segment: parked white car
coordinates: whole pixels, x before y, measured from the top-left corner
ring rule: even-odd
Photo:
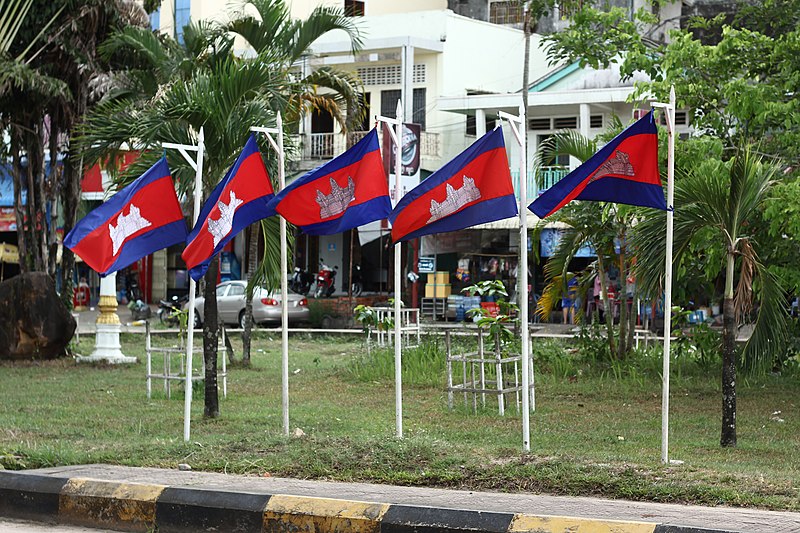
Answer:
[[[219,284],[216,288],[217,307],[219,319],[226,324],[234,324],[243,329],[244,325],[246,290],[247,283],[243,281],[229,281]],[[255,288],[252,301],[253,311],[253,319],[255,324],[280,324],[281,316],[281,298],[279,293],[270,293],[262,288]],[[309,310],[306,297],[290,293],[288,297],[288,318],[290,324],[308,321],[309,316]],[[204,297],[197,297],[195,303],[195,327],[200,327],[204,321]]]

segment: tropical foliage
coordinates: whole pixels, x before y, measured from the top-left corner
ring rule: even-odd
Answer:
[[[184,28],[182,45],[168,37],[137,28],[127,28],[114,34],[101,50],[110,63],[117,66],[107,77],[102,102],[87,120],[80,143],[90,160],[99,160],[126,146],[145,150],[139,162],[117,178],[122,184],[137,175],[161,155],[161,142],[196,144],[201,128],[205,137],[203,193],[206,197],[236,158],[253,126],[275,126],[278,112],[296,120],[307,110],[328,109],[345,116],[344,105],[357,117],[361,111],[354,79],[327,69],[304,77],[296,76],[295,62],[320,35],[334,29],[345,30],[358,42],[353,23],[338,10],[319,7],[305,22],[292,20],[283,1],[259,0],[240,5],[225,24],[206,22],[193,23]],[[211,264],[205,277],[204,297],[205,416],[216,417],[219,413],[216,377],[217,318],[215,284],[219,263],[215,260]],[[276,287],[280,273],[277,219],[262,221],[265,256],[252,282]],[[171,167],[183,193],[189,193],[194,183],[194,170],[181,158],[170,158]],[[237,34],[254,46],[247,54],[235,53],[234,46]],[[263,142],[272,176],[276,176],[274,155]],[[334,90],[322,93],[317,90],[326,85]],[[254,9],[259,17],[250,15]]]
[[[753,234],[779,167],[762,159],[751,147],[745,147],[732,160],[724,161],[712,158],[687,168],[676,169],[675,201],[674,228],[674,263],[679,269],[689,254],[705,254],[707,265],[724,278],[722,356],[722,381],[723,405],[721,445],[736,446],[736,374],[739,361],[736,340],[738,326],[752,318],[754,329],[742,352],[742,365],[747,370],[768,370],[784,345],[788,335],[785,294],[778,280],[765,266],[759,257],[757,235]],[[660,294],[663,283],[664,243],[665,214],[647,216],[636,228],[635,245],[638,253],[637,278],[644,294],[655,295]],[[706,250],[697,248],[698,241]]]

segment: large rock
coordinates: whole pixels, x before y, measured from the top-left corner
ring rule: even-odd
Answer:
[[[55,291],[54,282],[46,273],[35,272],[20,275],[0,283],[0,359],[20,360],[25,359],[52,359],[66,354],[65,348],[75,332],[76,322]]]

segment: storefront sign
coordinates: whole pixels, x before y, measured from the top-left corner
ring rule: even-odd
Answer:
[[[436,270],[436,261],[435,257],[419,257],[417,267],[418,273],[434,273]]]

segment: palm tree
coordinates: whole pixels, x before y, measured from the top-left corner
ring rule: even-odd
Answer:
[[[783,291],[776,279],[759,260],[755,232],[763,203],[767,198],[777,171],[776,165],[762,160],[750,146],[739,150],[732,160],[725,162],[712,158],[690,168],[676,169],[674,227],[674,265],[680,265],[696,240],[721,243],[725,263],[719,267],[724,273],[722,360],[722,408],[721,447],[736,446],[736,377],[738,357],[735,339],[738,326],[750,312],[754,298],[759,304],[755,317],[755,328],[742,353],[744,368],[750,371],[764,371],[787,337],[787,315]],[[656,295],[662,292],[666,214],[660,213],[643,219],[637,227],[634,244],[638,252],[637,278],[646,293]]]
[[[238,154],[251,126],[275,126],[277,113],[292,110],[292,102],[321,102],[313,96],[317,88],[310,82],[298,83],[292,76],[293,55],[286,56],[277,48],[267,47],[251,57],[240,57],[233,53],[234,36],[229,27],[203,22],[187,26],[184,32],[185,46],[181,47],[170,38],[132,29],[121,32],[109,41],[106,50],[111,60],[118,58],[123,67],[111,76],[106,101],[88,118],[81,142],[88,160],[94,161],[120,148],[123,143],[133,146],[158,148],[163,141],[194,143],[201,127],[205,129],[204,196],[208,195]],[[219,263],[215,259],[208,268],[203,291],[205,299],[203,332],[205,367],[205,417],[219,416],[217,385],[217,314],[215,284]],[[264,279],[274,287],[282,268],[274,251],[280,247],[274,219],[264,221],[265,258],[252,284]],[[294,54],[327,31],[328,26],[290,21],[291,33],[282,33]],[[174,160],[173,173],[184,192],[192,187],[195,172],[182,161]],[[262,20],[281,20],[286,8],[282,1],[263,2]],[[161,153],[158,149],[154,153],[146,154],[120,178],[123,182],[137,175]],[[324,100],[331,107],[338,100],[332,95]],[[301,89],[311,93],[312,97],[300,98]]]
[[[235,3],[229,21],[223,26],[226,30],[243,39],[257,55],[270,58],[275,67],[282,70],[291,83],[284,112],[289,123],[297,123],[305,112],[323,110],[331,114],[339,124],[344,134],[351,125],[360,124],[366,109],[361,95],[360,82],[347,72],[328,67],[319,68],[307,73],[297,67],[308,54],[309,46],[320,36],[332,30],[344,30],[350,38],[354,52],[361,46],[361,38],[352,18],[344,17],[341,10],[324,7],[316,8],[304,22],[292,19],[287,5],[281,0],[252,0]],[[250,227],[250,253],[257,251],[259,234],[264,236],[265,259],[270,256],[276,263],[263,262],[251,276],[246,295],[245,320],[243,331],[243,364],[249,364],[252,323],[252,299],[254,286],[264,286],[271,290],[277,288],[281,273],[262,266],[270,266],[280,263],[279,249],[268,235],[278,235],[277,218],[263,222],[263,231]],[[295,233],[288,230],[287,235],[291,236]]]
[[[552,216],[548,221],[557,221],[565,224],[558,246],[544,268],[545,277],[549,282],[537,306],[537,314],[545,317],[556,303],[558,295],[565,291],[569,264],[580,249],[587,245],[594,249],[597,256],[595,275],[600,277],[601,291],[609,350],[612,357],[623,358],[632,348],[633,337],[632,332],[634,314],[628,315],[626,305],[620,305],[620,321],[619,342],[615,342],[612,310],[607,291],[608,283],[606,276],[607,269],[616,259],[620,270],[620,278],[625,281],[631,266],[630,257],[626,252],[627,235],[637,210],[629,206],[591,202],[575,202],[565,207]],[[585,137],[576,131],[565,131],[553,135],[543,143],[538,156],[539,161],[549,161],[557,154],[567,154],[584,162],[597,151],[597,141]],[[602,138],[609,137],[623,128],[617,118]],[[620,291],[624,297],[627,291],[627,282],[623,281]],[[619,247],[619,253],[615,253],[615,241]],[[584,279],[584,283],[591,281],[592,277]]]

